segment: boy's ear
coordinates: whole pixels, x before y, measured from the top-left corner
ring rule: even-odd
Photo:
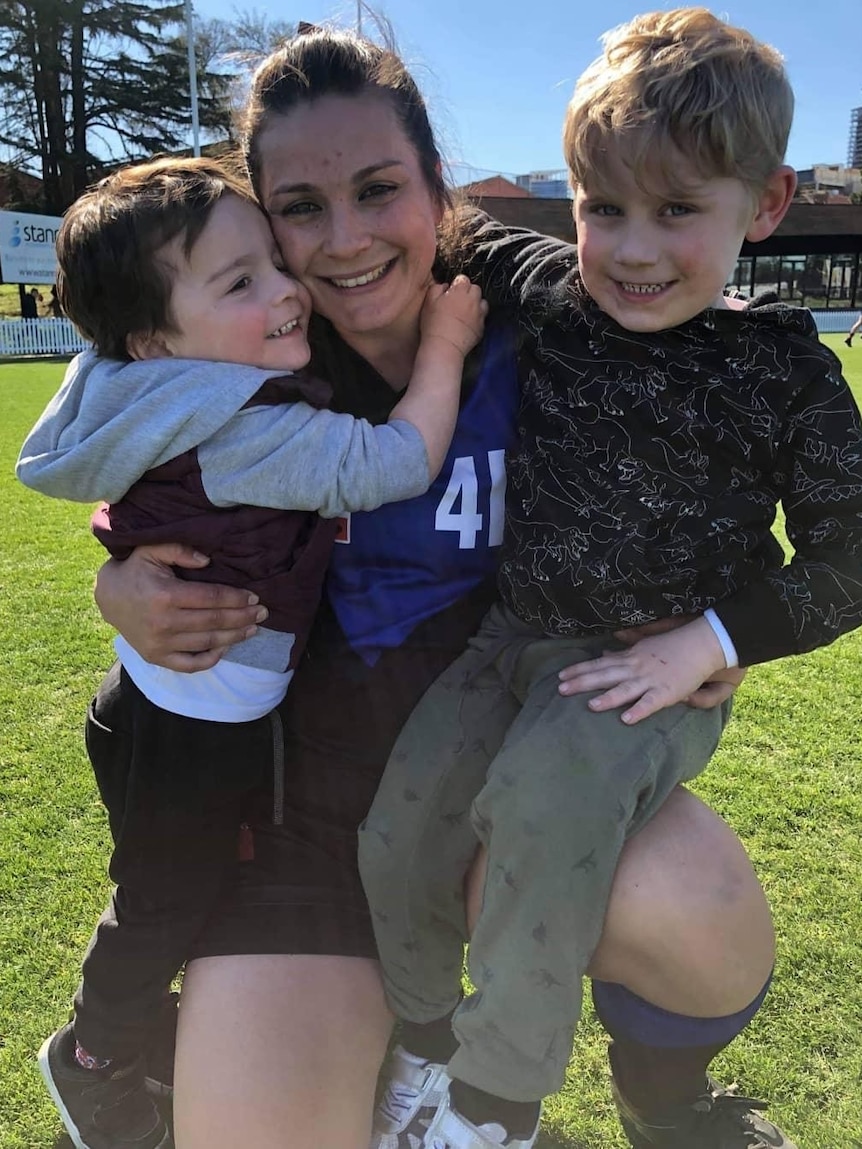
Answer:
[[[171,357],[172,353],[168,347],[163,336],[157,333],[136,332],[126,336],[126,351],[133,360],[142,360]]]
[[[795,170],[790,166],[782,165],[771,174],[757,197],[756,211],[745,237],[750,242],[759,242],[772,234],[787,212],[796,189],[797,179]]]

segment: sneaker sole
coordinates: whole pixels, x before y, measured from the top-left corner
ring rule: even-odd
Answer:
[[[158,1099],[171,1099],[173,1095],[173,1087],[154,1078],[146,1077],[144,1082],[147,1093],[151,1096]]]
[[[64,1103],[52,1075],[49,1057],[49,1048],[54,1036],[53,1034],[43,1042],[38,1053],[38,1064],[41,1075],[60,1115],[68,1134],[76,1149],[93,1149],[83,1138],[78,1128],[75,1124]],[[169,1131],[165,1135],[155,1149],[172,1149],[173,1143]]]

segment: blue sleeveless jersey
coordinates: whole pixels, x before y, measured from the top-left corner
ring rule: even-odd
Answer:
[[[383,506],[371,512],[356,512],[345,518],[328,568],[327,593],[340,625],[352,648],[371,666],[385,649],[398,647],[418,624],[453,604],[496,569],[503,536],[505,493],[505,451],[513,445],[519,393],[517,375],[516,334],[514,328],[489,325],[484,339],[481,365],[472,393],[460,411],[454,436],[440,474],[424,496]]]

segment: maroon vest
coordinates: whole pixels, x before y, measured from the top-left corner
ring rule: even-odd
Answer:
[[[169,542],[185,544],[211,557],[210,565],[202,570],[173,569],[179,577],[240,587],[257,594],[269,611],[266,627],[296,635],[289,667],[294,668],[302,651],[319,603],[323,582],[337,530],[337,519],[323,519],[315,513],[248,506],[218,507],[210,502],[204,490],[196,447],[147,472],[118,503],[101,505],[92,518],[93,533],[114,557],[125,559],[135,547]],[[268,381],[246,405],[272,405],[303,400],[321,408],[329,399],[329,386],[311,377],[293,376]]]

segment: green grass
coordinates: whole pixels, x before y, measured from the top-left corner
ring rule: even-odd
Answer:
[[[87,531],[89,508],[43,499],[18,486],[11,472],[19,443],[62,376],[62,364],[0,365],[0,701],[3,717],[0,753],[0,1149],[40,1149],[69,1144],[38,1076],[34,1056],[43,1038],[66,1017],[84,945],[107,896],[108,832],[85,755],[81,733],[86,706],[111,658],[110,634],[91,602],[91,582],[102,555]],[[849,1149],[862,1139],[862,839],[862,726],[862,636],[857,633],[816,654],[759,668],[749,675],[718,757],[696,788],[741,833],[766,888],[777,920],[779,954],[773,990],[751,1027],[716,1062],[719,1074],[771,1099],[772,1112],[803,1149]],[[566,1090],[548,1105],[542,1149],[623,1149],[607,1086],[603,1038],[589,1010],[579,1035]],[[862,397],[862,344],[849,350],[836,335],[825,340],[841,355],[858,396]]]
[[[20,318],[20,298],[18,284],[0,284],[0,318]],[[40,315],[49,314],[47,307],[47,302],[50,296],[50,285],[44,285],[39,288],[43,301],[39,306]],[[34,285],[28,284],[28,288]]]

